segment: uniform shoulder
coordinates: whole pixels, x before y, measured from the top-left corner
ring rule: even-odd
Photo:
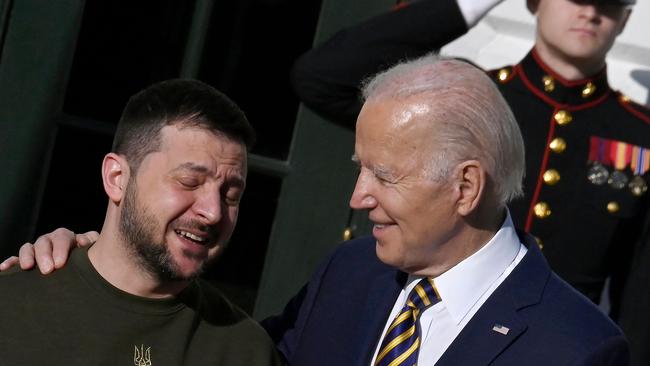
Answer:
[[[619,91],[615,91],[615,96],[620,106],[629,113],[644,122],[650,125],[650,108],[644,105],[634,101],[628,96],[623,94]]]

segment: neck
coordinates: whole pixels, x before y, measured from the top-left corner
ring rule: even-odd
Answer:
[[[586,59],[572,58],[564,54],[541,42],[537,42],[535,46],[535,50],[542,61],[556,73],[566,80],[571,81],[579,80],[591,77],[601,71],[605,66],[605,61],[604,57],[600,58]]]
[[[458,264],[478,251],[492,239],[500,228],[505,219],[505,208],[497,214],[492,213],[487,219],[482,219],[485,215],[479,212],[475,213],[463,219],[453,237],[453,239],[442,245],[435,255],[438,258],[431,261],[437,264],[434,266],[430,266],[422,270],[414,271],[405,271],[417,275],[421,275],[435,278]]]
[[[176,295],[189,285],[189,281],[162,282],[154,275],[145,270],[137,261],[136,257],[128,248],[128,244],[123,242],[116,227],[114,229],[106,222],[98,239],[88,252],[89,258],[93,266],[102,277],[112,285],[121,290],[133,295],[148,298],[168,298]]]

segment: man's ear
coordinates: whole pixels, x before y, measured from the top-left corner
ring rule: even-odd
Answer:
[[[526,0],[526,4],[529,11],[534,15],[536,14],[539,3],[540,0]]]
[[[480,162],[476,160],[469,160],[459,164],[456,168],[456,174],[459,194],[457,202],[457,212],[462,216],[468,216],[474,212],[482,201],[486,186],[486,182],[487,176],[485,171]]]
[[[123,199],[130,172],[128,164],[123,157],[114,153],[109,153],[104,157],[102,165],[102,174],[103,184],[105,191],[112,202],[118,203]]]

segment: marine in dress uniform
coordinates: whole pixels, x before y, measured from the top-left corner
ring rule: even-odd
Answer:
[[[519,123],[525,143],[527,165],[523,197],[509,205],[515,225],[534,235],[554,271],[594,302],[598,302],[606,279],[611,278],[610,294],[613,319],[628,319],[622,325],[630,341],[635,365],[650,364],[648,352],[650,319],[650,263],[640,262],[639,255],[649,243],[647,217],[649,204],[650,164],[650,111],[609,86],[605,69],[582,80],[565,80],[544,63],[534,48],[520,63],[489,72],[510,105]],[[312,109],[335,122],[352,126],[360,105],[357,88],[362,80],[401,59],[415,57],[440,48],[468,29],[455,1],[418,1],[342,31],[298,60],[293,72],[294,86],[302,100]],[[611,0],[607,2],[630,5],[633,1]]]
[[[609,87],[605,70],[585,80],[568,81],[553,72],[532,50],[519,64],[490,72],[512,109],[519,123],[525,141],[527,172],[524,182],[524,197],[511,204],[510,209],[517,225],[535,236],[544,253],[556,272],[593,301],[598,302],[605,279],[613,274],[613,283],[620,284],[630,263],[635,243],[640,236],[648,206],[648,172],[650,168],[650,117],[645,109]],[[621,289],[618,285],[611,288],[615,292]]]

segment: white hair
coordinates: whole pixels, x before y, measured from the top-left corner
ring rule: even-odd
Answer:
[[[377,100],[383,98],[401,100],[416,96],[431,107],[429,112],[423,119],[434,124],[431,142],[435,156],[431,156],[431,167],[425,174],[435,180],[446,180],[454,167],[466,160],[479,160],[484,166],[488,177],[492,180],[496,197],[502,205],[521,195],[525,164],[523,138],[512,112],[495,85],[483,71],[463,61],[443,58],[433,53],[417,59],[400,63],[387,70],[376,75],[363,83],[362,90],[364,100]]]

